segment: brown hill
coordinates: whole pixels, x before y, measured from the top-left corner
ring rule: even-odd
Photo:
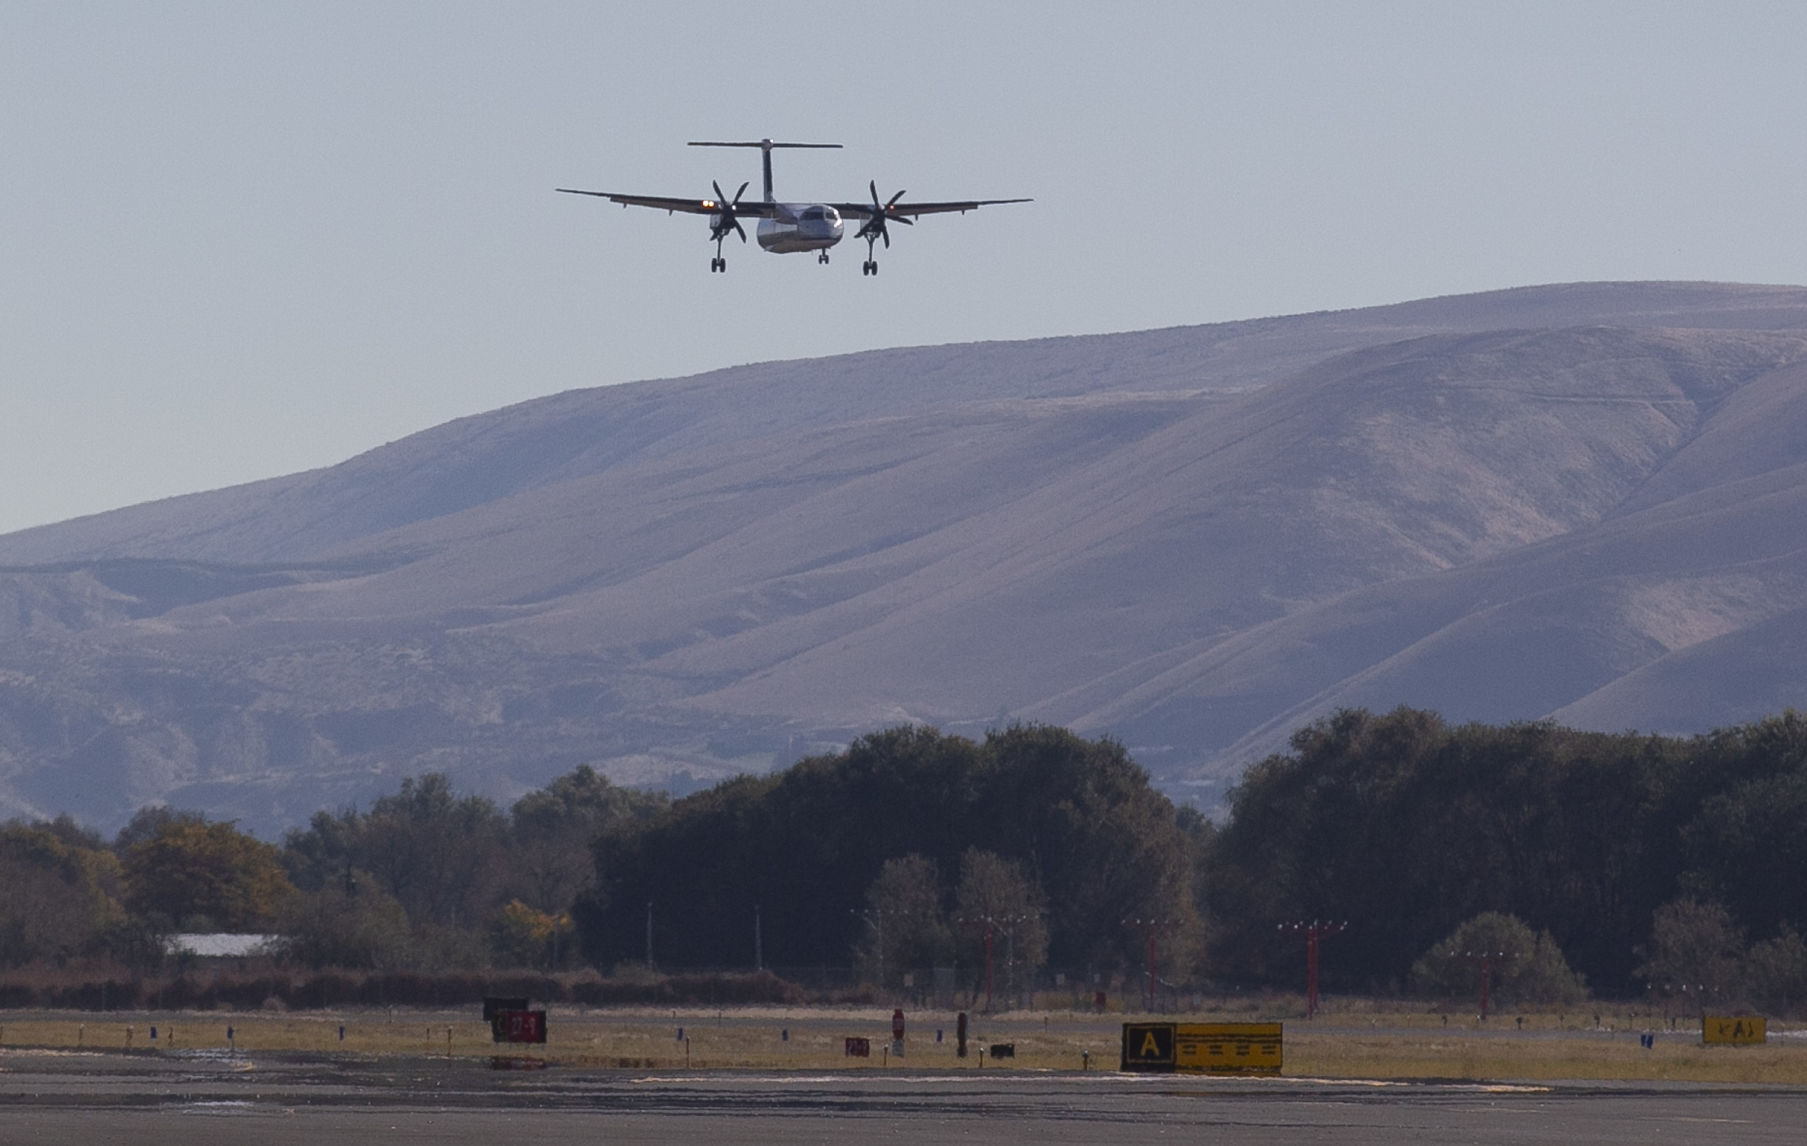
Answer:
[[[1426,704],[1458,719],[1558,718],[1592,727],[1698,731],[1794,703],[1807,572],[1793,545],[1807,502],[1807,290],[1696,284],[1599,284],[1518,290],[1360,311],[1111,336],[877,352],[564,394],[438,427],[324,470],[115,511],[0,539],[0,808],[118,823],[136,803],[162,799],[273,828],[394,785],[395,776],[434,767],[502,798],[587,761],[626,781],[688,783],[770,766],[886,723],[917,719],[969,732],[1012,719],[1048,720],[1123,738],[1175,793],[1210,800],[1237,767],[1305,720],[1343,704]]]

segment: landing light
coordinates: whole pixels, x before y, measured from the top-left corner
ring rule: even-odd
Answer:
[[[702,200],[702,206],[706,209],[712,209],[717,206],[716,202],[711,200]]]

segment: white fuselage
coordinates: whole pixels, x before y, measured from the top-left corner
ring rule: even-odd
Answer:
[[[775,253],[787,253],[824,250],[834,246],[843,238],[844,226],[839,212],[832,207],[822,204],[786,204],[776,204],[777,212],[774,217],[760,219],[757,228],[757,241],[762,249]]]

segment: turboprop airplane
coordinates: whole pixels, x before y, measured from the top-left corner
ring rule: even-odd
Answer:
[[[781,203],[774,198],[771,153],[775,148],[840,148],[840,144],[789,143],[764,140],[745,142],[691,141],[688,146],[760,148],[762,153],[763,197],[759,202],[741,202],[750,182],[744,182],[731,200],[714,181],[714,198],[688,199],[557,188],[559,192],[597,196],[625,206],[641,206],[710,216],[710,238],[717,245],[710,272],[725,272],[726,262],[720,248],[730,233],[737,234],[744,244],[748,236],[739,221],[741,217],[758,218],[757,237],[761,248],[772,253],[818,252],[819,263],[829,263],[829,250],[844,238],[845,217],[863,220],[854,237],[868,242],[868,257],[862,267],[863,275],[877,275],[878,266],[873,247],[880,240],[890,247],[889,222],[914,225],[914,216],[957,211],[962,213],[982,206],[1032,201],[1028,199],[975,200],[901,204],[902,190],[881,203],[875,180],[869,183],[871,203]]]

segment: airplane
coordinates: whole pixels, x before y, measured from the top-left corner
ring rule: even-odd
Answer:
[[[688,199],[557,188],[559,192],[595,196],[626,206],[641,206],[710,216],[710,238],[717,245],[710,272],[725,272],[726,261],[720,248],[731,232],[748,241],[740,217],[758,218],[757,237],[761,249],[775,253],[818,252],[818,262],[828,264],[828,250],[844,238],[844,218],[863,220],[854,237],[868,242],[868,256],[862,267],[863,276],[879,273],[873,246],[882,239],[887,250],[891,242],[887,223],[914,224],[914,216],[957,211],[961,213],[983,206],[1033,201],[1029,199],[1000,199],[900,204],[903,190],[881,202],[875,180],[869,183],[871,203],[786,203],[774,199],[771,152],[778,148],[841,148],[840,144],[776,142],[769,139],[745,142],[691,141],[688,146],[758,148],[762,151],[763,200],[743,204],[742,199],[751,181],[745,182],[730,200],[718,182],[712,182],[714,198]]]

